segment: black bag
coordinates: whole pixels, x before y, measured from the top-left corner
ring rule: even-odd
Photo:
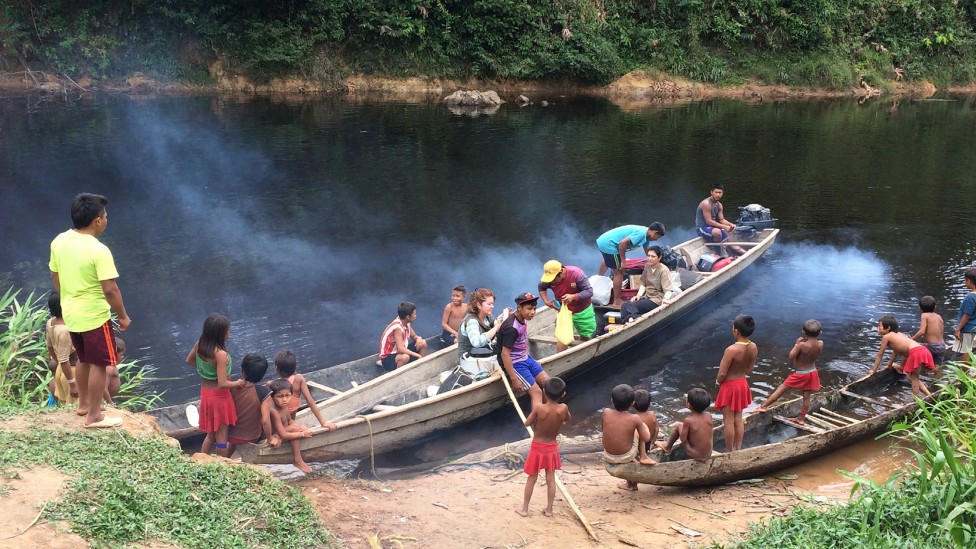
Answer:
[[[687,263],[684,258],[680,253],[668,246],[661,246],[662,253],[661,258],[661,263],[668,267],[668,270],[675,271],[679,268],[683,268],[687,269],[688,267]]]
[[[457,367],[443,383],[442,383],[437,392],[438,395],[457,388],[460,387],[470,385],[474,380],[470,375],[458,368]]]

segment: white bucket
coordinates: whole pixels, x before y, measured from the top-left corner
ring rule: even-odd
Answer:
[[[477,376],[479,373],[484,372],[489,374],[494,371],[498,364],[496,356],[484,357],[471,357],[466,354],[460,359],[460,369],[467,374],[473,377]]]

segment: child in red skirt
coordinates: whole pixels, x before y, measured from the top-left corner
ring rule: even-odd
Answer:
[[[544,516],[553,517],[553,505],[556,487],[555,471],[562,467],[556,438],[562,425],[572,419],[567,405],[557,401],[565,395],[565,382],[557,377],[550,377],[545,385],[546,402],[533,402],[532,411],[525,421],[526,426],[534,426],[533,440],[523,469],[528,475],[524,491],[523,506],[515,511],[523,517],[528,515],[529,504],[540,470],[546,470],[546,477],[548,498]]]
[[[719,388],[714,407],[722,412],[727,453],[741,448],[744,432],[744,423],[742,411],[752,403],[752,394],[745,376],[753,370],[758,354],[757,346],[749,340],[755,328],[755,321],[751,316],[739,315],[733,321],[732,332],[736,341],[725,350],[716,380]]]
[[[800,413],[793,421],[803,426],[805,416],[809,410],[811,394],[821,388],[818,372],[816,368],[816,361],[822,353],[824,342],[818,339],[822,330],[819,321],[812,319],[807,321],[802,325],[803,336],[797,339],[789,354],[789,359],[793,361],[794,371],[768,398],[755,412],[760,413],[766,413],[768,408],[789,388],[802,391],[802,405]]]
[[[230,381],[231,359],[226,350],[226,343],[230,334],[230,319],[214,312],[205,321],[201,335],[187,356],[186,362],[195,367],[201,378],[201,392],[199,410],[199,428],[206,433],[200,452],[208,454],[214,445],[219,452],[227,449],[228,427],[236,424],[237,418],[236,410],[230,388],[244,386],[245,380]]]

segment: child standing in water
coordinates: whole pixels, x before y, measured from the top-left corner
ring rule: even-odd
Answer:
[[[716,380],[719,388],[714,407],[722,412],[723,416],[726,447],[727,453],[741,448],[744,432],[743,410],[752,403],[752,394],[745,376],[753,370],[758,354],[757,346],[749,340],[755,328],[755,321],[751,316],[739,315],[734,319],[732,333],[736,341],[725,350]]]
[[[755,412],[760,413],[766,413],[768,408],[789,388],[796,389],[802,391],[803,402],[799,415],[794,420],[797,424],[804,425],[805,417],[809,410],[811,392],[820,390],[821,386],[818,372],[816,368],[816,361],[823,349],[823,341],[817,339],[821,332],[821,324],[816,320],[812,319],[805,322],[803,326],[803,334],[796,342],[789,354],[789,359],[793,361],[794,371],[768,398]]]
[[[226,342],[230,335],[230,319],[214,312],[205,321],[201,335],[186,358],[186,362],[195,367],[201,378],[201,391],[199,411],[199,428],[207,434],[200,451],[206,454],[215,446],[220,453],[227,450],[228,427],[235,424],[237,420],[236,408],[229,389],[244,386],[245,380],[230,381],[231,359],[226,350]]]
[[[546,402],[534,403],[530,414],[525,421],[525,426],[534,426],[534,433],[530,450],[524,465],[524,472],[528,474],[524,492],[523,506],[515,512],[524,517],[528,516],[529,504],[540,471],[545,469],[547,486],[547,506],[544,511],[545,516],[552,517],[556,485],[555,470],[562,468],[557,439],[561,426],[571,421],[571,415],[566,404],[557,401],[565,395],[565,382],[557,377],[550,377],[545,385]]]

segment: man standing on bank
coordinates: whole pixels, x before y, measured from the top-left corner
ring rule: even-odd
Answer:
[[[558,312],[560,308],[556,301],[567,306],[572,313],[573,324],[582,341],[590,339],[596,331],[596,319],[591,300],[593,294],[593,290],[585,273],[579,267],[563,265],[558,261],[553,259],[545,263],[544,271],[537,289],[546,306]],[[565,350],[568,346],[557,341],[557,353]],[[554,295],[555,300],[550,300],[547,295],[550,289]]]
[[[122,423],[122,418],[104,416],[102,409],[102,400],[106,384],[106,367],[118,365],[114,334],[111,323],[111,310],[117,314],[119,331],[125,331],[130,323],[116,279],[118,275],[111,251],[97,239],[107,227],[107,199],[101,195],[82,193],[75,197],[71,206],[71,215],[74,228],[61,233],[52,241],[49,266],[55,291],[60,293],[63,317],[79,359],[75,374],[79,397],[78,415],[86,415],[85,428],[113,427]]]

